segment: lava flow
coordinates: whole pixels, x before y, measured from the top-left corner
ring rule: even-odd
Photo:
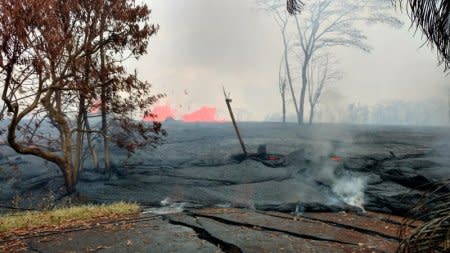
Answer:
[[[101,100],[99,99],[94,101],[93,102],[90,108],[89,107],[89,112],[93,114],[95,114],[99,112],[100,110],[101,104]]]
[[[162,122],[170,118],[174,119],[175,117],[176,111],[168,105],[163,105],[161,106],[155,106],[152,111],[152,115],[146,116],[145,116],[143,120],[146,121],[153,121]]]
[[[170,118],[175,119],[180,118],[183,122],[192,123],[198,122],[213,123],[222,123],[226,121],[223,119],[218,119],[216,114],[217,112],[217,108],[204,106],[197,110],[193,112],[185,114],[180,117],[177,117],[176,112],[171,106],[167,105],[157,106],[153,108],[152,112],[153,116],[147,116],[142,120],[149,121],[155,121],[162,122]]]
[[[188,114],[186,114],[182,116],[182,120],[185,122],[203,122],[218,123],[222,123],[225,121],[223,120],[218,120],[216,116],[217,109],[212,107],[208,107],[204,106],[205,107],[202,107],[198,110]]]
[[[333,161],[337,162],[341,162],[343,160],[342,157],[336,156],[332,156],[329,158]]]

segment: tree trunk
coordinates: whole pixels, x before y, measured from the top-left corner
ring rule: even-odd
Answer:
[[[298,124],[303,124],[304,122],[304,110],[305,100],[306,90],[308,82],[307,74],[306,72],[308,69],[309,62],[313,52],[312,49],[315,42],[316,41],[311,41],[312,39],[311,37],[308,42],[306,46],[302,44],[302,48],[304,53],[304,60],[302,66],[302,84],[300,94],[299,106],[298,111],[299,111],[298,116]],[[298,34],[301,40],[303,36],[304,36],[301,31],[300,24],[298,17],[296,16],[295,18]]]
[[[308,82],[306,74],[308,63],[308,57],[305,57],[305,60],[302,67],[302,84],[300,96],[299,107],[298,112],[299,110],[298,117],[298,124],[303,124],[304,122],[304,111],[305,99],[307,83]]]
[[[283,91],[282,96],[282,122],[285,123],[286,123],[286,96],[285,91]]]
[[[290,70],[289,59],[289,51],[289,47],[285,31],[285,29],[283,29],[283,33],[284,53],[284,58],[288,80],[289,85],[296,114],[297,114],[297,117],[299,117],[299,113],[297,105],[297,100],[295,94],[295,92],[293,86],[292,78]]]
[[[111,175],[110,166],[110,160],[109,143],[108,128],[106,102],[107,98],[106,97],[106,87],[102,87],[102,96],[101,94],[102,103],[101,108],[102,106],[102,117],[101,115],[102,121],[102,132],[103,136],[104,152],[104,166],[105,172],[109,175]]]
[[[104,160],[105,172],[111,177],[110,161],[109,142],[108,130],[107,113],[107,104],[109,100],[107,92],[107,88],[106,79],[107,81],[106,73],[105,58],[106,58],[105,54],[103,32],[105,29],[105,21],[103,16],[102,20],[101,25],[102,32],[100,38],[101,48],[100,46],[101,75],[100,73],[101,83],[101,107],[102,129],[104,149]]]
[[[85,99],[83,95],[80,95],[79,107],[79,111],[77,116],[76,135],[74,166],[76,168],[80,171],[81,170],[82,158],[83,137],[84,135],[83,128],[83,124],[84,116],[83,118],[85,107]]]
[[[63,167],[62,169],[66,172],[64,176],[65,176],[65,181],[67,192],[68,194],[72,194],[76,191],[75,187],[78,181],[79,175],[79,168],[75,167],[73,161],[72,133],[66,121],[64,124],[58,123],[63,127],[61,127],[64,138],[62,142],[63,161],[62,165]],[[64,119],[61,114],[57,114],[56,116],[58,122],[62,122]]]
[[[68,121],[62,111],[62,107],[61,90],[54,91],[56,92],[50,91],[47,93],[46,97],[41,100],[44,107],[49,113],[49,117],[57,123],[59,127],[61,146],[62,157],[56,160],[58,165],[63,172],[65,180],[66,189],[68,194],[73,194],[76,190],[75,186],[77,182],[78,176],[78,168],[74,167],[73,160],[72,132]],[[55,96],[55,105],[51,101],[51,97],[53,93]],[[53,79],[57,79],[54,76]]]
[[[96,151],[94,146],[92,143],[92,137],[91,130],[87,115],[87,114],[86,110],[84,114],[84,118],[85,128],[87,133],[87,137],[88,149],[90,150],[94,165],[94,167],[98,172],[99,170],[99,163]]]
[[[313,122],[314,116],[315,106],[313,105],[311,105],[310,111],[309,124],[311,125]]]
[[[60,170],[63,172],[66,189],[68,195],[70,195],[76,192],[76,186],[78,175],[75,175],[75,170],[76,170],[69,161],[67,161],[61,165],[60,166]]]
[[[83,127],[86,132],[86,137],[88,145],[88,148],[91,154],[96,171],[99,171],[99,164],[97,156],[97,154],[92,143],[92,135],[88,117],[88,111],[86,106],[85,105],[85,101],[83,101],[83,107],[82,114],[84,126]],[[84,79],[85,77],[85,83],[89,88],[91,64],[92,61],[91,52],[89,51],[86,56],[85,74]],[[82,167],[84,163],[84,159],[82,162]]]

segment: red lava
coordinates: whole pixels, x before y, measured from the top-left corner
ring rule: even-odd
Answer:
[[[216,116],[217,109],[213,107],[209,107],[203,106],[198,110],[188,114],[186,114],[182,116],[182,120],[185,122],[210,122],[221,123],[225,120],[218,120]]]
[[[226,121],[223,119],[218,119],[216,114],[218,110],[214,107],[210,107],[204,106],[199,109],[193,112],[185,114],[181,116],[181,121],[189,123],[201,122],[210,123],[223,123]],[[159,106],[155,106],[151,112],[153,116],[147,116],[142,119],[145,121],[155,121],[162,122],[170,118],[175,119],[179,118],[176,114],[176,110],[169,105],[161,105]]]
[[[330,159],[337,162],[341,162],[343,160],[342,157],[336,156],[332,156]]]
[[[153,108],[152,113],[154,115],[144,117],[143,121],[155,121],[162,122],[169,118],[175,118],[176,111],[168,105],[162,105],[160,106],[156,106]]]
[[[101,104],[101,100],[100,99],[93,101],[93,102],[90,108],[89,107],[89,112],[93,114],[95,114],[99,112]]]

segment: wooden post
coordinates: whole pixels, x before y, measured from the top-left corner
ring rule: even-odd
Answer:
[[[229,96],[229,94],[227,95],[224,88],[223,89],[225,99],[232,121],[234,127],[238,138],[244,154],[246,158],[248,155],[248,154],[246,150],[245,145],[240,134],[233,112],[231,106],[232,99]]]

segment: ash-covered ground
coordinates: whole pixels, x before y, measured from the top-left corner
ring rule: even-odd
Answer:
[[[92,162],[87,158],[78,188],[80,195],[89,201],[106,202],[122,200],[139,202],[148,205],[164,205],[175,208],[192,207],[242,207],[260,210],[271,210],[287,212],[319,211],[351,209],[355,206],[370,210],[404,215],[422,197],[424,192],[440,185],[442,181],[450,177],[450,129],[431,127],[409,127],[330,125],[299,126],[294,124],[268,123],[238,123],[249,153],[256,153],[259,145],[266,145],[268,153],[286,155],[287,165],[274,168],[254,160],[237,161],[234,157],[242,151],[231,124],[187,124],[179,122],[167,122],[164,126],[169,134],[162,145],[138,151],[128,159],[126,151],[116,148],[112,149],[114,175],[110,180],[92,169]],[[48,191],[55,192],[58,198],[58,190],[63,184],[62,175],[54,165],[34,157],[17,155],[6,146],[1,146],[0,199],[4,205],[10,205],[15,196],[19,196],[19,206],[26,207],[33,204],[28,199],[38,196],[47,196]],[[449,189],[444,187],[441,192]]]

